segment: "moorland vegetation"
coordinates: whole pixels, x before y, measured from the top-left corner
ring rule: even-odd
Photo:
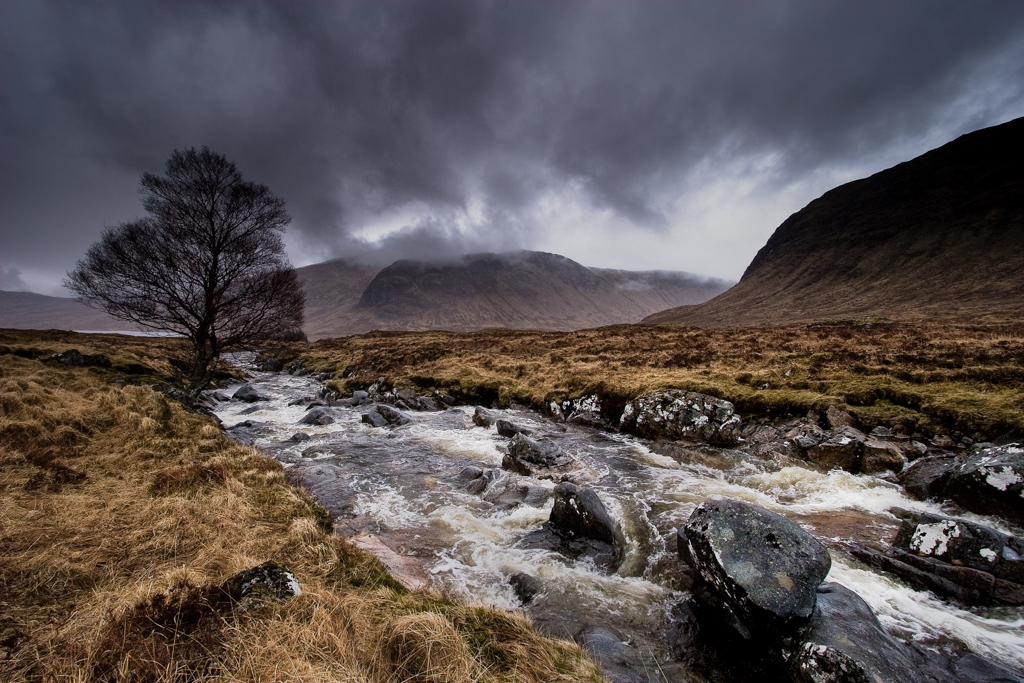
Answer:
[[[454,602],[435,594],[407,591],[375,560],[333,533],[329,514],[300,490],[289,485],[279,462],[229,440],[212,418],[189,411],[149,386],[173,379],[169,357],[181,340],[17,331],[0,334],[0,679],[7,681],[329,681],[379,683],[387,681],[505,682],[601,681],[596,668],[577,645],[540,636],[523,616]],[[267,560],[279,561],[294,573],[302,593],[282,604],[270,600],[245,612],[225,596],[225,579]],[[82,366],[67,366],[50,356],[77,348]]]

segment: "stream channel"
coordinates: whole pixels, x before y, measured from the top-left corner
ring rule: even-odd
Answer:
[[[815,535],[832,552],[830,579],[854,590],[872,607],[884,627],[893,635],[928,648],[959,652],[971,650],[1019,671],[1024,669],[1024,610],[1020,608],[959,608],[858,563],[845,549],[850,541],[874,547],[890,541],[899,525],[890,507],[958,515],[1014,534],[1004,521],[906,497],[898,486],[873,477],[762,460],[741,450],[703,446],[665,448],[627,435],[558,422],[530,410],[493,410],[497,416],[533,431],[533,438],[549,438],[594,471],[590,486],[621,523],[629,546],[619,571],[608,576],[588,560],[571,561],[550,550],[521,548],[517,544],[549,518],[553,499],[510,505],[499,494],[520,483],[551,490],[555,483],[506,472],[481,493],[470,493],[461,474],[467,467],[500,468],[508,439],[472,423],[473,406],[461,406],[438,412],[409,412],[412,424],[374,428],[360,419],[373,405],[335,406],[336,422],[321,426],[298,424],[307,407],[288,403],[315,395],[323,386],[312,378],[248,370],[251,385],[270,400],[252,403],[225,400],[213,410],[226,427],[250,420],[253,444],[281,461],[334,514],[337,532],[351,536],[404,572],[406,579],[462,601],[510,610],[524,609],[538,627],[563,638],[588,630],[617,637],[618,656],[642,681],[702,681],[673,660],[666,640],[673,606],[686,597],[673,570],[677,563],[675,533],[697,505],[709,498],[735,498],[778,512]],[[541,591],[525,608],[508,580],[517,572],[540,578]],[[305,432],[309,440],[289,441],[296,432]],[[229,397],[241,384],[222,389]]]

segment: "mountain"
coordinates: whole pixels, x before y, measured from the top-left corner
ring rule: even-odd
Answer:
[[[73,299],[47,296],[28,292],[0,291],[0,328],[29,329],[56,329],[86,331],[137,331],[138,327],[130,323],[116,319],[102,311],[91,308]]]
[[[747,268],[740,281],[730,290],[703,304],[666,310],[643,319],[645,323],[674,323],[711,327],[804,323],[832,319],[881,317],[899,320],[934,318],[969,320],[1022,317],[1024,305],[1024,117],[1007,123],[970,133],[910,161],[828,191],[782,223]]]
[[[439,264],[402,259],[372,275],[368,269],[340,260],[297,269],[307,293],[306,332],[313,338],[359,333],[371,330],[416,330],[439,329],[464,331],[495,327],[519,329],[568,330],[639,321],[642,317],[667,306],[701,302],[725,290],[729,283],[672,272],[637,272],[587,268],[563,256],[538,252],[523,251],[501,254],[472,254]]]

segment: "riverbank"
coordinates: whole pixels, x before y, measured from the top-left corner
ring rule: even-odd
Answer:
[[[378,561],[332,533],[329,514],[301,491],[287,484],[281,464],[227,439],[211,418],[192,413],[148,387],[132,384],[170,378],[173,340],[16,331],[0,338],[0,653],[0,678],[12,681],[63,680],[203,680],[390,681],[404,678],[443,681],[600,681],[598,671],[576,644],[540,636],[521,615],[452,602],[436,595],[405,591]],[[281,603],[270,599],[245,612],[223,598],[225,582],[235,574],[274,559],[293,573],[302,594]],[[87,364],[72,367],[44,358],[77,347]]]
[[[852,414],[861,426],[883,426],[928,436],[947,435],[955,439],[987,440],[1008,434],[1024,435],[1024,325],[1018,321],[982,325],[898,324],[885,321],[839,322],[820,325],[726,330],[706,330],[673,326],[618,326],[564,333],[489,330],[473,333],[421,332],[398,333],[380,332],[279,349],[283,355],[305,358],[312,368],[333,374],[333,384],[343,393],[365,388],[383,376],[388,385],[420,391],[438,389],[479,404],[508,406],[517,403],[542,410],[550,402],[596,394],[609,421],[616,423],[626,402],[644,393],[669,389],[697,391],[731,401],[744,417],[800,415],[834,406]]]

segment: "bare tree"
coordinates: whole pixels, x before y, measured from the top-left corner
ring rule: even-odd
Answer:
[[[194,395],[209,385],[222,352],[249,347],[254,343],[302,327],[305,294],[284,252],[282,234],[290,219],[283,202],[264,186],[246,181],[232,162],[204,147],[173,152],[166,165],[165,176],[143,174],[140,191],[148,216],[107,229],[63,283],[84,303],[150,329],[182,336],[191,342],[188,384]]]

